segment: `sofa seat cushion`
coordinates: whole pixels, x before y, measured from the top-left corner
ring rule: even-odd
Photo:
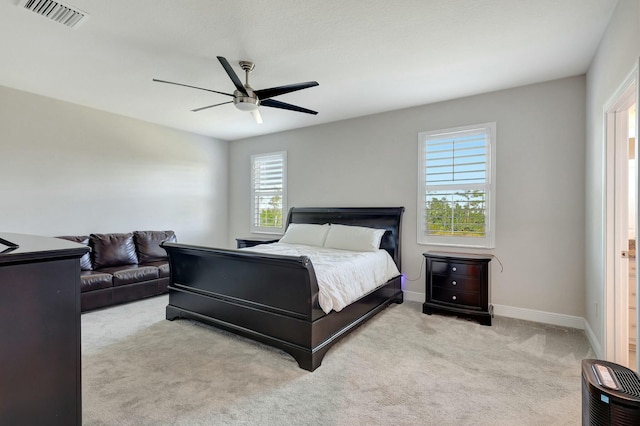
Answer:
[[[93,265],[94,269],[102,269],[108,267],[124,265],[130,265],[139,264],[133,239],[133,233],[111,233],[109,234],[90,234],[90,246],[93,252]]]
[[[170,273],[169,263],[165,260],[163,261],[149,262],[142,264],[138,265],[141,266],[152,266],[158,268],[160,278],[169,277]]]
[[[167,259],[167,254],[164,248],[160,247],[161,243],[166,241],[175,242],[177,241],[174,231],[170,230],[165,231],[134,231],[134,241],[136,246],[139,263],[144,264]]]
[[[94,271],[81,271],[81,292],[91,291],[100,289],[109,288],[113,286],[113,277],[111,274],[102,272]]]
[[[113,285],[116,286],[147,281],[159,278],[159,269],[154,266],[125,265],[123,266],[117,266],[100,269],[100,272],[105,272],[113,275]]]

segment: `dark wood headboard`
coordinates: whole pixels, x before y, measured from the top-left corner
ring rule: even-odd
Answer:
[[[404,207],[390,207],[372,208],[368,207],[338,208],[326,208],[306,207],[300,208],[292,207],[289,211],[287,221],[287,227],[289,223],[304,223],[319,224],[332,223],[346,225],[367,227],[387,230],[384,235],[381,242],[380,248],[387,250],[400,270],[400,254],[401,219],[404,211]]]

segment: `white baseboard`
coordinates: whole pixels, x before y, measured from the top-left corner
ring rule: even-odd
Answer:
[[[587,335],[592,346],[597,354],[599,353],[596,347],[596,339],[585,320],[581,317],[535,310],[502,305],[493,304],[494,315],[548,324],[580,329],[585,329],[587,326]],[[425,294],[421,292],[405,291],[404,296],[405,300],[410,301],[424,302],[425,298]]]
[[[424,303],[425,299],[425,293],[419,292],[414,292],[405,290],[403,291],[404,295],[404,299],[408,301],[414,301]]]
[[[580,329],[584,329],[585,325],[585,320],[581,317],[535,310],[502,305],[498,305],[494,304],[494,315],[520,319],[542,323]]]

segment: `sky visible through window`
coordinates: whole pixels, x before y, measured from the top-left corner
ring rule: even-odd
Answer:
[[[486,179],[486,137],[482,135],[468,135],[459,137],[452,137],[448,139],[440,139],[427,143],[426,154],[426,185],[444,185],[461,184],[484,183]]]

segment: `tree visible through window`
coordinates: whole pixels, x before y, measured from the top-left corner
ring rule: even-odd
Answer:
[[[277,233],[283,231],[286,194],[286,152],[257,155],[251,156],[252,168],[251,174],[252,194],[252,232],[259,232]]]
[[[260,209],[259,220],[258,227],[272,227],[281,228],[283,224],[283,220],[282,197],[278,195],[271,197],[268,203],[268,207]]]
[[[493,247],[493,208],[494,204],[493,187],[493,169],[495,154],[495,122],[481,125],[419,133],[420,164],[420,176],[418,212],[418,242],[424,244],[458,245],[484,247]]]
[[[427,225],[427,233],[431,235],[452,235],[476,237],[482,237],[486,236],[485,227],[486,216],[485,211],[485,192],[478,190],[469,190],[462,192],[454,192],[446,195],[430,193],[426,197],[432,196],[426,202],[426,214],[425,218]]]

